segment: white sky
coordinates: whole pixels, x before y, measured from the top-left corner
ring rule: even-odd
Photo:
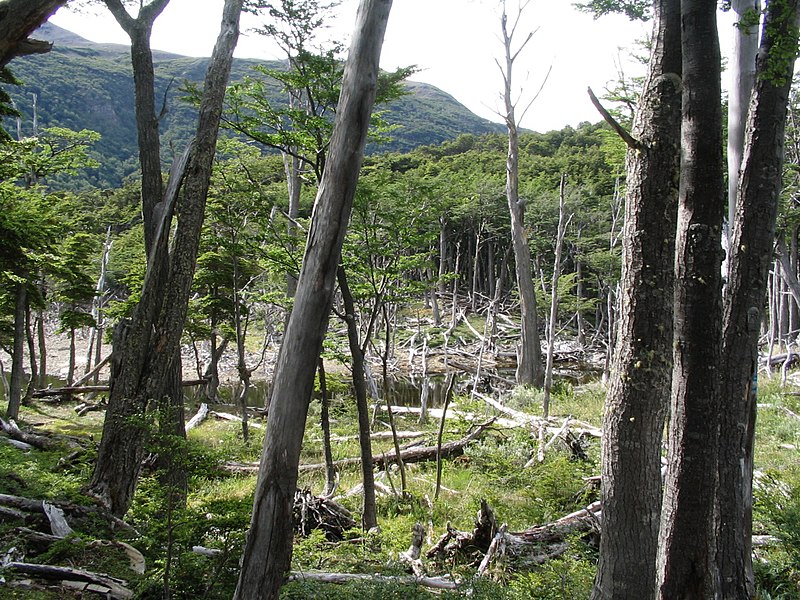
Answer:
[[[588,99],[586,88],[590,85],[599,97],[608,84],[617,78],[620,63],[628,76],[639,68],[627,58],[631,50],[639,51],[635,42],[649,34],[649,25],[633,23],[621,16],[609,16],[596,20],[571,8],[574,0],[531,0],[519,29],[519,41],[531,31],[537,31],[516,62],[512,81],[520,96],[518,107],[524,107],[540,87],[549,69],[551,73],[541,93],[526,115],[521,125],[532,130],[546,131],[586,121],[596,122],[601,118]],[[422,70],[410,79],[433,84],[452,95],[476,114],[497,122],[502,80],[495,60],[503,55],[498,35],[500,30],[497,0],[394,0],[382,54],[381,67],[388,70],[415,64]],[[216,38],[223,0],[172,0],[156,21],[151,40],[153,48],[191,56],[209,56]],[[95,42],[128,43],[128,38],[109,14],[97,9],[95,14],[61,9],[50,21]],[[259,22],[243,20],[243,33],[235,54],[240,57],[272,59],[281,57],[262,37],[246,31]],[[358,0],[343,0],[339,15],[330,32],[340,40],[349,40]],[[517,3],[512,0],[508,3],[510,15]]]

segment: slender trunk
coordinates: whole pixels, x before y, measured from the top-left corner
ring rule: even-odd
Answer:
[[[722,598],[752,598],[755,591],[752,558],[752,486],[758,362],[758,338],[769,273],[782,178],[788,100],[795,59],[782,61],[782,72],[775,73],[772,55],[777,50],[775,46],[797,48],[800,11],[798,0],[768,2],[762,41],[757,60],[757,72],[765,75],[757,77],[747,124],[747,138],[736,200],[724,321],[721,397],[723,401],[721,409],[719,468],[719,510],[720,520],[717,549],[717,565],[720,571]],[[784,294],[787,301],[793,303],[793,299]]]
[[[556,325],[559,301],[558,288],[561,270],[561,260],[563,244],[566,228],[571,217],[566,217],[565,197],[566,175],[562,174],[560,185],[559,204],[559,219],[555,245],[555,252],[553,272],[551,283],[551,292],[550,313],[548,322],[547,347],[547,354],[545,372],[543,403],[543,415],[545,419],[549,418],[550,398],[552,383]]]
[[[607,598],[654,599],[661,501],[661,449],[666,407],[669,401],[672,360],[672,317],[674,244],[679,178],[681,91],[680,0],[660,0],[654,3],[653,41],[647,79],[639,103],[633,131],[638,146],[628,148],[624,231],[623,235],[620,309],[611,375],[603,416],[602,465],[603,519],[601,523],[600,558],[592,600]]]
[[[352,362],[352,378],[357,407],[359,430],[359,441],[361,453],[362,482],[364,491],[363,500],[362,526],[366,531],[377,525],[377,515],[371,440],[370,436],[371,430],[364,365],[364,353],[359,338],[358,329],[355,317],[355,304],[348,283],[344,268],[340,266],[337,275],[340,290],[345,311],[344,318],[346,322]]]
[[[391,0],[362,0],[357,15],[356,30],[345,70],[329,155],[316,201],[294,304],[276,366],[266,435],[255,493],[253,514],[234,600],[271,600],[277,598],[280,586],[291,562],[292,540],[291,509],[296,488],[300,451],[316,368],[328,320],[342,245],[351,210],[376,89],[381,46],[392,3]]]
[[[27,302],[27,291],[25,283],[17,283],[15,291],[14,331],[10,385],[6,415],[8,419],[18,419],[19,411],[21,403],[24,374],[25,317],[25,309]]]
[[[31,323],[31,315],[30,304],[26,302],[25,313],[25,331],[29,362],[30,372],[30,377],[27,385],[24,400],[26,402],[31,399],[38,379],[38,366],[37,361],[36,346],[34,338],[33,329],[36,325]]]
[[[37,340],[39,360],[38,381],[38,387],[43,388],[47,386],[47,359],[45,311],[42,308],[37,311],[37,318],[36,322],[37,330]]]
[[[69,346],[68,367],[66,380],[68,386],[73,384],[74,379],[75,368],[76,362],[76,331],[75,327],[70,327],[69,334]]]
[[[673,600],[682,598],[713,599],[718,592],[718,575],[714,563],[716,550],[715,513],[719,427],[722,305],[721,300],[722,229],[725,206],[722,147],[722,123],[719,43],[715,0],[681,0],[683,68],[682,152],[675,267],[675,322],[674,362],[668,448],[668,462],[660,538],[658,573],[659,598]]]
[[[328,393],[324,363],[324,358],[320,356],[318,364],[318,373],[321,402],[321,408],[320,423],[323,436],[323,452],[325,460],[326,470],[326,483],[324,495],[328,497],[332,496],[336,488],[336,471],[334,463],[331,441],[331,435],[329,409],[330,402]],[[366,491],[366,485],[364,487]]]

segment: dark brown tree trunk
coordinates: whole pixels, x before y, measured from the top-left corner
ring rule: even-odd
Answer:
[[[683,68],[682,153],[675,267],[675,341],[667,472],[661,525],[658,570],[658,597],[666,600],[714,598],[718,590],[718,576],[714,563],[716,550],[715,513],[721,347],[721,239],[725,201],[723,170],[720,60],[715,0],[681,0]]]
[[[317,362],[330,311],[341,249],[352,205],[376,89],[380,52],[392,0],[362,0],[358,11],[356,29],[345,71],[329,154],[314,210],[294,305],[277,362],[265,441],[255,494],[253,515],[242,562],[239,580],[234,597],[238,600],[256,600],[275,599],[291,561],[292,539],[291,509],[296,487],[300,451]]]
[[[656,564],[661,507],[661,446],[666,408],[669,402],[672,371],[672,324],[674,243],[679,182],[681,93],[680,0],[657,0],[654,4],[653,41],[647,79],[638,106],[632,134],[638,144],[628,149],[620,305],[610,385],[605,404],[602,447],[602,474],[603,508],[599,565],[592,599],[650,599],[655,596]]]
[[[27,291],[25,283],[17,283],[15,293],[14,330],[10,386],[6,416],[9,419],[17,420],[21,403],[24,374],[25,317],[25,309],[27,302]]]
[[[751,545],[753,452],[756,412],[758,341],[770,267],[781,184],[787,108],[794,67],[794,56],[776,59],[778,48],[797,48],[799,5],[798,0],[772,0],[767,5],[765,25],[757,60],[757,76],[746,129],[746,141],[734,218],[724,321],[723,348],[721,430],[719,462],[719,510],[720,520],[717,556],[723,599],[751,599],[754,594]]]
[[[360,343],[355,315],[355,305],[343,266],[339,267],[337,277],[345,311],[344,318],[346,322],[352,362],[351,371],[357,406],[359,429],[359,441],[361,454],[362,479],[364,492],[363,501],[362,525],[365,531],[377,526],[377,514],[371,440],[370,417],[367,396],[364,365],[364,353]]]
[[[57,9],[66,4],[67,0],[6,0],[0,7],[0,66],[4,66],[15,57],[38,53],[47,53],[51,48],[51,43],[27,38],[32,33],[48,19]]]

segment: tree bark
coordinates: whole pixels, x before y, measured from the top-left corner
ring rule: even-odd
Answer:
[[[667,472],[661,524],[658,569],[658,597],[671,600],[686,598],[711,600],[718,592],[718,575],[715,569],[715,506],[720,393],[719,387],[722,307],[721,300],[721,239],[725,201],[723,172],[720,55],[716,21],[716,2],[712,0],[681,0],[683,68],[682,151],[675,267],[675,339]]]
[[[767,6],[764,30],[757,60],[757,76],[748,119],[744,158],[737,192],[724,320],[723,349],[721,430],[719,464],[719,507],[720,523],[716,562],[720,570],[722,598],[752,598],[755,592],[752,565],[752,487],[759,333],[769,274],[781,186],[787,109],[795,57],[776,62],[775,54],[781,48],[797,49],[800,10],[798,0],[772,0]]]
[[[639,102],[632,134],[638,145],[628,148],[620,307],[610,384],[604,411],[602,447],[602,476],[603,514],[599,564],[592,599],[655,597],[656,563],[661,506],[661,446],[666,408],[669,402],[672,362],[672,317],[675,232],[679,181],[681,88],[680,0],[657,0],[654,4],[652,46],[648,75]]]
[[[365,531],[377,526],[377,514],[372,450],[370,432],[370,419],[365,378],[364,363],[364,354],[359,340],[357,324],[355,318],[355,307],[354,300],[350,291],[344,268],[340,266],[337,272],[337,276],[344,306],[352,364],[351,368],[354,393],[356,398],[359,429],[359,442],[361,453],[362,480],[364,493],[363,499],[362,525]]]
[[[119,515],[126,513],[133,495],[144,450],[145,430],[144,414],[150,399],[161,402],[162,425],[161,433],[184,437],[183,401],[180,386],[180,339],[186,316],[189,293],[194,271],[225,89],[238,36],[242,0],[225,0],[220,33],[209,64],[199,114],[196,138],[191,149],[175,165],[163,199],[152,210],[156,218],[142,297],[130,324],[123,324],[124,335],[118,336],[120,357],[115,346],[109,406],[97,463],[89,489]],[[185,174],[186,181],[171,257],[167,253],[167,240],[174,203]],[[173,473],[179,480],[182,476],[173,469]],[[166,4],[166,0],[148,5]]]
[[[25,331],[25,317],[27,301],[27,289],[25,283],[17,283],[15,293],[14,326],[12,361],[8,402],[6,417],[14,420],[18,419],[19,411],[21,403],[24,374],[24,348],[26,336]]]
[[[380,52],[392,2],[388,0],[362,0],[357,16],[356,30],[345,69],[342,88],[329,155],[315,205],[293,310],[286,330],[276,366],[267,430],[255,495],[253,513],[235,596],[237,600],[260,600],[277,598],[279,588],[290,566],[292,543],[291,508],[296,486],[300,451],[317,362],[329,315],[342,244],[351,210],[372,108],[375,99]]]
[[[505,107],[504,117],[508,132],[508,146],[506,166],[506,194],[511,220],[511,231],[516,267],[516,278],[520,301],[521,329],[516,376],[517,383],[542,387],[544,374],[541,362],[541,347],[538,329],[538,321],[530,251],[524,222],[525,208],[525,201],[519,198],[519,142],[518,125],[512,93],[512,74],[514,62],[519,53],[530,38],[530,34],[516,52],[512,48],[514,28],[509,32],[504,2],[501,20],[504,49],[505,53],[503,73],[504,85],[503,95]]]
[[[4,66],[14,58],[18,56],[48,52],[52,46],[50,42],[28,39],[28,37],[62,6],[66,4],[66,0],[6,0],[0,7],[0,67]]]

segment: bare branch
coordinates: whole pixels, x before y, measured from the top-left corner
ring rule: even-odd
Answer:
[[[635,150],[641,149],[642,146],[640,142],[632,137],[630,133],[624,129],[608,111],[603,107],[590,87],[586,89],[593,104],[603,117],[604,119],[625,142],[628,147]]]

